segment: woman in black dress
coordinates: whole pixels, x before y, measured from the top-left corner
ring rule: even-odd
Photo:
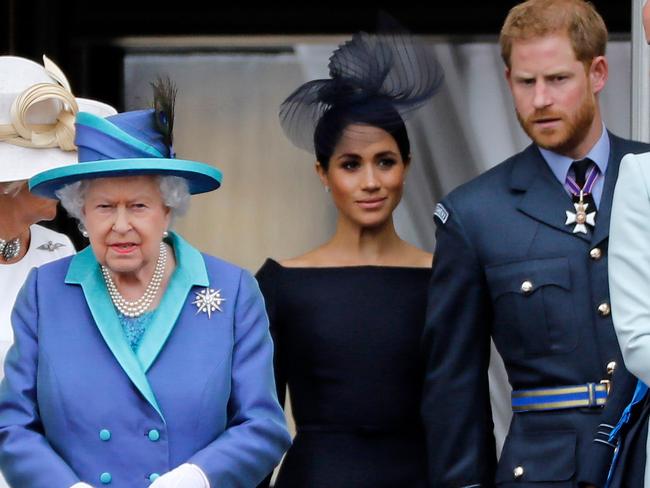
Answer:
[[[300,87],[282,104],[280,116],[285,131],[294,144],[312,149],[317,156],[316,171],[338,210],[337,230],[327,243],[299,257],[279,262],[269,258],[257,274],[266,303],[275,344],[276,379],[281,403],[288,383],[297,434],[281,468],[275,488],[366,488],[426,487],[425,445],[419,415],[422,375],[418,346],[424,321],[432,255],[405,242],[396,233],[391,214],[399,202],[410,161],[410,145],[403,118],[406,113],[426,101],[442,83],[442,71],[425,49],[412,38],[404,35],[376,36],[357,34],[330,57],[330,79],[310,82]]]

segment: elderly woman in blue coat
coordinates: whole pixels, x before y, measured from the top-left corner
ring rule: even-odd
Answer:
[[[121,488],[211,488],[254,487],[270,473],[290,444],[282,410],[277,402],[272,367],[272,345],[262,298],[255,279],[241,268],[199,252],[180,236],[168,231],[173,218],[187,207],[189,195],[218,189],[222,177],[217,169],[202,163],[175,159],[171,142],[174,90],[163,84],[156,85],[155,109],[123,113],[104,118],[80,112],[76,120],[79,163],[41,173],[30,180],[31,191],[39,195],[59,198],[70,213],[79,218],[91,245],[72,258],[66,258],[32,271],[19,295],[11,318],[16,340],[6,359],[6,377],[0,389],[0,466],[11,486],[23,488],[82,487],[111,485]]]

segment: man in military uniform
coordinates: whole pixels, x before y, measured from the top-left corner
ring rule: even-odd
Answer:
[[[650,146],[620,138],[605,130],[599,106],[599,94],[607,82],[608,66],[605,56],[607,29],[592,5],[582,0],[529,0],[511,9],[499,37],[508,80],[519,122],[534,144],[449,194],[436,208],[437,244],[423,344],[426,366],[422,411],[427,434],[430,486],[438,488],[509,486],[574,487],[588,467],[601,466],[600,477],[606,477],[607,464],[588,459],[613,370],[622,364],[610,314],[607,268],[607,248],[611,202],[620,160],[627,153],[648,151]],[[490,337],[503,357],[512,389],[513,419],[497,466],[488,386]]]

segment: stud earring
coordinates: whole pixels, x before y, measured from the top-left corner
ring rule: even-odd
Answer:
[[[328,185],[327,187],[326,185],[325,190],[327,193],[331,193],[331,189]]]
[[[162,235],[164,237],[162,238],[167,238],[169,236],[169,232],[166,230],[165,230]]]
[[[88,238],[88,233],[85,227],[82,223],[78,223],[78,228],[80,232],[84,238]]]

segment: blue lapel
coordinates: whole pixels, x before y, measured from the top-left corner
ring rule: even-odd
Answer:
[[[557,229],[587,241],[591,239],[589,235],[572,233],[573,226],[565,226],[566,216],[566,210],[574,210],[573,204],[570,197],[553,174],[535,145],[530,145],[523,153],[519,155],[513,165],[510,182],[511,188],[517,191],[525,192],[518,204],[518,209],[533,218]]]
[[[163,297],[146,331],[136,355],[128,344],[118,318],[117,313],[108,293],[100,268],[90,246],[73,257],[64,282],[81,285],[85,297],[96,324],[109,349],[131,381],[164,421],[164,418],[146,374],[166,342],[187,300],[191,288],[195,285],[208,286],[209,282],[205,263],[201,254],[178,235],[170,233],[170,240],[176,257],[176,266]]]
[[[142,367],[138,359],[130,347],[125,337],[114,306],[107,291],[100,267],[96,260],[91,248],[89,246],[73,257],[65,280],[69,284],[77,284],[81,285],[86,301],[98,328],[107,345],[125,373],[148,402],[158,413],[164,422],[164,417]]]
[[[188,298],[191,288],[196,285],[207,287],[209,283],[205,262],[200,252],[191,246],[183,239],[175,233],[170,233],[170,240],[176,257],[176,268],[170,280],[164,295],[145,333],[137,353],[138,358],[143,370],[148,371],[160,352],[168,338]]]

